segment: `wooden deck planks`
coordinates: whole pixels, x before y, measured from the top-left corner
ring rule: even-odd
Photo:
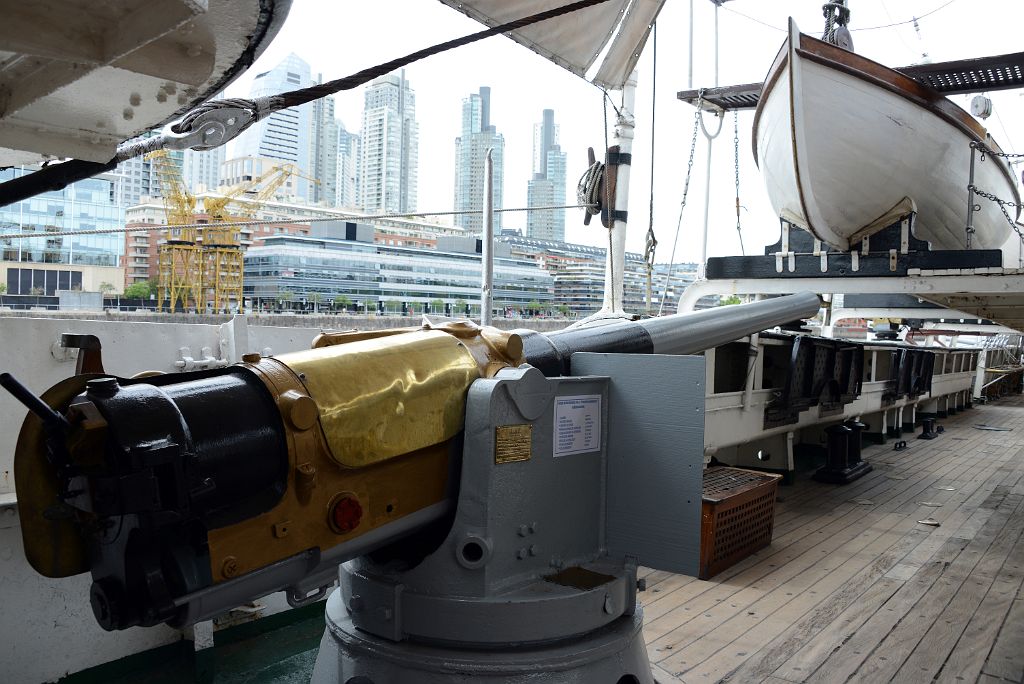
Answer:
[[[1024,399],[1016,398],[945,419],[946,433],[935,442],[911,441],[911,448],[901,453],[874,446],[864,453],[877,470],[845,488],[804,480],[780,490],[773,545],[707,582],[648,570],[648,591],[642,594],[649,654],[659,682],[764,681],[774,682],[897,681],[1021,681],[1024,671],[1024,587],[1024,430],[1009,432],[974,431],[973,424],[1024,425]],[[932,516],[943,526],[927,528],[915,521]],[[921,501],[940,503],[941,507],[922,507]],[[854,504],[853,499],[870,499],[871,505]]]
[[[942,668],[937,680],[941,682],[973,681],[980,675],[1019,592],[1024,581],[1024,537],[1018,537],[1005,563],[981,604],[970,620]],[[1024,665],[1019,658],[1024,643],[1019,642],[1015,654],[1009,658],[1004,657],[1002,662],[1017,663],[1016,672],[1004,673],[1019,679],[1024,675]],[[1009,628],[1018,632],[1021,625]]]
[[[1024,681],[1024,644],[1024,597],[1019,591],[1004,620],[994,643],[982,669],[983,677],[987,675],[1001,680],[1019,682]]]
[[[849,562],[839,571],[832,568],[830,563],[816,569],[809,591],[798,592],[797,597],[787,603],[767,619],[752,627],[731,644],[734,653],[721,653],[703,663],[694,671],[699,680],[713,680],[735,668],[736,654],[762,650],[775,635],[782,635],[806,615],[816,613],[815,608],[820,607],[821,611],[809,623],[818,627],[828,613],[849,604],[872,582],[879,578],[924,539],[914,527],[927,510],[922,508],[907,514],[891,514],[899,522],[893,529],[878,537],[870,547],[858,553],[859,562]],[[766,659],[762,656],[750,659],[762,661]]]

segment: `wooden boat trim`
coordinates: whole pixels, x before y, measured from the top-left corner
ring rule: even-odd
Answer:
[[[988,134],[987,130],[968,113],[937,91],[905,74],[862,56],[804,34],[800,34],[800,47],[796,49],[796,54],[803,58],[843,72],[895,94],[925,109],[955,127],[973,140],[982,143],[996,152],[1002,152],[1001,148]],[[997,164],[1013,189],[1016,203],[1021,203],[1016,180],[1003,159],[997,156]]]

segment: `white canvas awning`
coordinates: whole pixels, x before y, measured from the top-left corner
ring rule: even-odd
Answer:
[[[599,86],[610,89],[620,89],[635,66],[651,28],[665,0],[609,0],[603,3],[531,25],[507,35],[514,40],[584,79],[599,57],[603,57],[592,81]],[[440,0],[445,4],[490,27],[569,4],[570,0]]]

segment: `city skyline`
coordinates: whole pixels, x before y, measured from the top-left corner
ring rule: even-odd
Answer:
[[[382,76],[363,88],[361,127],[352,132],[337,115],[333,95],[298,108],[295,112],[271,116],[248,129],[233,143],[227,161],[248,157],[280,159],[296,164],[301,172],[318,179],[319,183],[295,182],[297,199],[323,205],[355,208],[370,212],[411,212],[419,208],[419,141],[422,135],[416,116],[416,92],[402,71]],[[462,98],[461,133],[456,139],[452,209],[457,212],[482,209],[483,153],[491,147],[495,170],[494,205],[497,210],[506,206],[505,151],[504,135],[497,132],[492,122],[491,87],[483,84],[475,94]],[[520,157],[532,159],[529,176],[512,181],[536,188],[535,197],[528,192],[526,206],[566,204],[566,154],[558,149],[554,157],[556,179],[547,179],[546,151],[537,145],[537,132],[543,124],[532,124],[534,144],[531,150],[517,150]],[[323,81],[319,71],[314,79],[314,67],[296,52],[291,52],[270,69],[256,74],[250,88],[250,97],[272,94],[276,85],[281,92]],[[565,210],[546,212],[540,223],[553,227],[539,230],[528,214],[511,227],[528,235],[532,221],[543,239],[565,240]],[[469,214],[452,218],[453,225],[477,232],[482,228],[482,216]],[[182,169],[196,168],[208,173],[211,164],[189,160]],[[495,215],[495,229],[504,227],[503,214]],[[545,144],[557,144],[557,125]],[[194,191],[198,189],[191,181],[196,172],[190,173],[185,182]],[[459,148],[461,139],[468,141],[463,152]],[[424,136],[432,137],[432,131],[423,131]]]

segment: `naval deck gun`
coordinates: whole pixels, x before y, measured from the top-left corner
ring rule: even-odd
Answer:
[[[703,448],[703,362],[686,355],[818,312],[819,300],[809,293],[713,310],[555,332],[501,331],[459,320],[404,330],[321,334],[311,350],[267,358],[252,354],[229,368],[133,379],[96,374],[73,376],[36,398],[5,373],[1,383],[31,409],[18,440],[15,470],[26,555],[33,568],[49,578],[92,573],[91,603],[97,621],[109,631],[139,625],[192,624],[274,591],[285,590],[294,606],[316,600],[341,578],[327,605],[327,628],[313,680],[327,682],[449,682],[453,681],[652,682],[640,630],[643,615],[636,602],[638,564],[683,572],[696,567],[694,525],[699,526],[699,485]],[[697,482],[689,501],[681,488]]]

